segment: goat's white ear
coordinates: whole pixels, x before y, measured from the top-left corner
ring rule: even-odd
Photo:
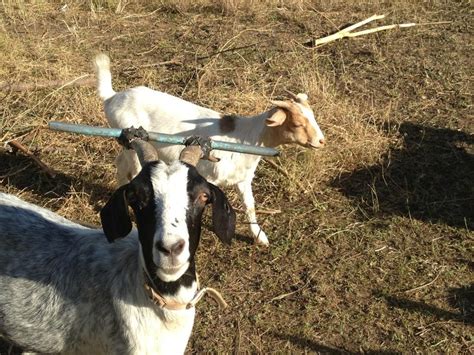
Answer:
[[[299,100],[298,101],[302,103],[308,101],[308,95],[304,93],[299,93],[296,95]]]
[[[276,109],[274,113],[268,118],[266,120],[266,125],[270,127],[274,127],[282,125],[284,121],[285,121],[287,117],[287,113],[282,109]]]

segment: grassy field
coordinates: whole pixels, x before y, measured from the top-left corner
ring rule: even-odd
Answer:
[[[70,218],[99,224],[98,212],[115,188],[113,161],[120,148],[114,141],[47,131],[45,126],[49,119],[96,125],[106,125],[100,99],[95,92],[91,61],[96,52],[107,52],[111,57],[115,90],[143,84],[226,113],[253,114],[269,108],[269,100],[285,97],[285,89],[307,93],[327,140],[327,147],[316,152],[288,146],[274,162],[288,173],[284,174],[262,161],[253,184],[259,209],[281,209],[282,214],[258,216],[272,243],[268,249],[253,245],[243,215],[238,215],[238,236],[230,249],[223,246],[208,231],[203,235],[197,261],[202,283],[220,290],[231,307],[223,312],[211,301],[199,303],[194,331],[188,346],[188,352],[257,353],[473,353],[474,349],[474,252],[474,123],[472,105],[473,7],[470,1],[387,1],[215,0],[144,1],[92,0],[88,1],[2,0],[0,7],[0,144],[16,138],[58,173],[52,179],[29,158],[0,148],[0,191],[14,194]],[[389,31],[338,41],[314,49],[313,40],[377,13],[388,15],[376,24],[446,22]],[[240,207],[234,191],[228,191],[236,207]],[[81,85],[62,85],[78,79]],[[5,344],[0,351],[10,352]]]

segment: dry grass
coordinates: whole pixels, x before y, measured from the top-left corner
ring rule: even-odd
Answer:
[[[145,84],[224,112],[250,114],[266,109],[270,99],[284,96],[285,89],[307,92],[329,143],[326,149],[315,152],[287,146],[275,162],[289,174],[281,174],[264,162],[257,171],[254,188],[259,207],[281,209],[283,214],[260,216],[273,244],[267,251],[251,244],[243,218],[240,214],[239,236],[231,249],[224,249],[209,232],[204,235],[198,261],[203,283],[220,289],[232,307],[223,313],[207,301],[200,304],[189,351],[194,352],[370,352],[472,353],[473,225],[474,123],[472,119],[472,65],[469,53],[472,34],[472,5],[468,2],[447,3],[443,1],[416,2],[400,0],[390,2],[269,0],[260,2],[248,0],[151,1],[97,0],[72,2],[3,0],[0,5],[0,81],[11,85],[72,80],[91,73],[92,55],[102,50],[111,54],[116,89]],[[48,177],[27,158],[0,151],[0,191],[14,194],[71,218],[98,224],[98,212],[115,186],[113,161],[119,148],[108,140],[50,132],[44,126],[50,119],[104,126],[102,107],[93,87],[54,87],[37,90],[1,90],[0,143],[16,138],[59,173],[55,180]],[[416,27],[337,42],[315,49],[304,44],[376,13],[388,13],[387,23],[450,21],[448,25]],[[297,185],[308,187],[304,193]]]

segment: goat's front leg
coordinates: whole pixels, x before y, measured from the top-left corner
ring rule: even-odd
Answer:
[[[250,224],[250,229],[257,243],[267,246],[269,245],[268,239],[264,231],[260,227],[257,222],[256,217],[255,207],[255,203],[252,191],[251,180],[247,181],[244,181],[237,184],[238,191],[243,202],[246,215],[247,219]]]

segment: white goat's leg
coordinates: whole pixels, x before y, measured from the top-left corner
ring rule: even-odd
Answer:
[[[247,218],[250,224],[250,229],[254,237],[258,243],[266,246],[270,245],[267,237],[263,230],[261,229],[256,220],[255,203],[252,191],[251,180],[249,181],[244,181],[237,184],[238,191],[243,202]]]
[[[141,167],[137,154],[132,150],[122,150],[116,158],[115,162],[117,169],[117,177],[118,185],[121,186],[126,184],[130,182],[140,171]]]

